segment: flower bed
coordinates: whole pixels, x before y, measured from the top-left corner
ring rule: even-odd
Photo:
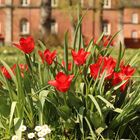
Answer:
[[[136,56],[126,63],[123,58],[124,54],[124,50],[121,44],[118,59],[116,59],[111,56],[110,45],[113,46],[112,41],[116,35],[105,39],[103,34],[96,42],[92,40],[85,44],[82,39],[82,35],[78,36],[78,32],[80,31],[81,21],[77,24],[73,45],[71,49],[71,59],[69,59],[69,45],[67,35],[65,36],[64,51],[64,60],[61,62],[56,50],[51,52],[50,50],[46,48],[42,42],[39,42],[42,49],[34,51],[36,49],[33,37],[21,38],[19,44],[13,44],[21,51],[22,51],[25,58],[24,64],[17,63],[10,67],[3,61],[1,61],[2,63],[0,79],[1,85],[0,89],[1,101],[0,114],[1,112],[0,139],[10,139],[14,140],[21,139],[36,139],[41,140],[54,139],[94,139],[118,139],[125,138],[136,139],[140,137],[139,130],[140,126],[139,115],[140,106],[139,81],[134,81],[133,78],[136,71],[134,65],[136,58]]]

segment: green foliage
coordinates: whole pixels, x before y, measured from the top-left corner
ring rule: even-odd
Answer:
[[[126,82],[125,80],[114,86],[110,84],[110,81],[106,80],[107,73],[106,69],[100,77],[102,68],[104,64],[101,65],[97,78],[95,80],[90,74],[89,69],[90,63],[96,63],[99,56],[109,56],[113,53],[113,48],[110,49],[110,44],[112,40],[116,35],[113,36],[108,43],[106,48],[101,45],[103,36],[102,34],[96,44],[91,40],[84,50],[91,51],[91,53],[85,64],[79,67],[72,61],[72,70],[68,71],[69,54],[68,31],[65,36],[64,47],[64,58],[65,64],[63,67],[58,56],[58,58],[54,60],[53,64],[49,65],[40,61],[37,52],[37,50],[31,54],[25,54],[24,63],[26,62],[28,66],[28,70],[21,73],[22,72],[19,66],[16,67],[15,74],[5,61],[1,61],[11,76],[9,81],[1,72],[0,79],[0,139],[9,139],[16,134],[19,138],[23,137],[27,138],[27,132],[20,132],[20,128],[23,124],[27,126],[29,132],[33,132],[35,127],[34,126],[48,124],[51,128],[52,132],[45,137],[47,139],[79,139],[83,140],[88,139],[122,139],[120,138],[138,139],[140,136],[139,132],[140,130],[140,94],[139,81],[135,78],[129,81],[129,83],[124,91],[120,91],[120,87]],[[63,71],[65,74],[70,75],[75,74],[69,89],[65,94],[59,91],[48,84],[48,81],[53,80],[59,71]],[[76,27],[74,40],[72,48],[78,51],[81,47],[85,47],[81,33],[81,24],[83,17],[81,17]],[[117,58],[117,64],[114,71],[119,71],[119,67],[124,56],[124,51],[122,46],[120,43],[120,50]],[[135,65],[135,63],[139,54],[138,54],[125,64]],[[44,49],[45,45],[40,41],[39,42],[40,47]],[[17,60],[17,65],[20,63]]]

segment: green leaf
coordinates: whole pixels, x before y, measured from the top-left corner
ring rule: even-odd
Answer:
[[[97,90],[100,91],[100,94],[103,94],[102,89],[103,84],[105,80],[106,74],[107,76],[107,71],[105,70],[102,75],[99,81],[98,85]]]
[[[68,94],[68,101],[70,105],[77,109],[79,109],[82,105],[82,101],[79,99],[81,98],[79,98],[72,93],[70,91]]]
[[[119,89],[122,85],[128,81],[129,80],[125,80],[121,82],[111,89],[115,90]]]
[[[66,32],[65,37],[64,50],[64,58],[65,66],[67,74],[68,74],[68,32]]]
[[[81,25],[82,21],[88,10],[87,10],[79,20],[79,21],[76,27],[75,32],[73,46],[74,51],[76,47],[77,38],[78,32]]]
[[[10,118],[9,125],[9,130],[10,130],[13,119],[14,114],[17,102],[12,102],[10,114]]]
[[[111,108],[114,109],[114,108],[113,104],[112,104],[104,98],[102,96],[98,95],[96,97],[103,101],[106,105],[106,106]]]
[[[44,51],[46,49],[46,45],[40,40],[38,40],[39,45],[43,48]]]
[[[123,112],[123,110],[119,108],[117,108],[113,111],[118,113],[119,113],[119,114]]]
[[[109,48],[110,45],[113,40],[120,32],[121,31],[119,31],[115,33],[111,38],[108,43],[107,47],[105,48]]]
[[[7,128],[3,126],[6,125],[2,123],[2,119],[0,119],[0,128],[5,129]]]
[[[69,119],[69,118],[71,115],[71,109],[67,106],[60,106],[62,107],[58,107],[58,110],[61,117],[65,120]]]
[[[39,100],[41,104],[41,108],[39,109],[43,110],[44,105],[46,97],[48,96],[49,92],[48,90],[42,90],[39,94]]]
[[[99,44],[97,43],[101,43],[99,42],[103,39],[104,35],[104,31],[100,36],[96,43]]]
[[[85,107],[81,107],[79,110],[78,114],[80,122],[80,130],[84,138],[84,128],[83,119]]]
[[[99,128],[95,130],[98,135],[99,135],[106,129],[103,127],[99,127]]]
[[[138,60],[139,55],[139,52],[135,54],[128,60],[127,64],[131,65],[132,67],[139,59]]]
[[[15,84],[17,85],[17,82],[16,77],[11,69],[7,64],[8,63],[5,63],[2,59],[1,62],[4,66],[12,78]]]
[[[101,109],[98,103],[93,95],[88,95],[91,100],[95,106],[97,110],[98,111],[101,118],[103,121],[103,116],[101,110]]]
[[[124,55],[125,49],[123,50],[124,47],[122,47],[122,43],[120,41],[120,45],[118,58],[116,66],[115,71],[119,71],[120,64],[122,59]]]
[[[20,128],[23,124],[23,120],[20,118],[15,118],[14,120],[14,124],[15,132],[19,139],[20,140],[21,140],[22,134],[22,130],[21,132]]]
[[[88,126],[93,140],[96,140],[96,135],[92,129],[92,128],[89,121],[88,121],[87,117],[84,117]]]

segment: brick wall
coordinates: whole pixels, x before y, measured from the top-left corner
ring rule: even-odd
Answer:
[[[13,41],[19,40],[19,39],[22,35],[20,31],[20,23],[22,19],[27,19],[30,25],[29,24],[30,28],[30,35],[35,36],[37,36],[37,34],[39,35],[40,18],[40,10],[38,9],[30,9],[22,8],[24,9],[20,8],[16,8],[18,9],[13,10]]]
[[[8,25],[6,19],[8,19],[7,13],[11,10],[12,21],[11,26],[11,41],[17,41],[22,35],[20,32],[20,22],[22,19],[26,19],[29,21],[30,25],[30,35],[34,36],[36,38],[40,36],[41,20],[41,0],[30,0],[30,5],[26,7],[21,6],[20,0],[13,0],[13,8],[2,5],[0,7],[0,21],[2,28],[2,33],[4,37],[10,40],[10,36],[8,32],[10,32],[9,28],[7,28],[10,23],[10,21]],[[111,25],[111,34],[115,33],[119,30],[123,28],[123,32],[119,35],[119,39],[124,38],[126,42],[126,40],[132,39],[132,31],[136,31],[138,35],[138,40],[140,37],[140,8],[127,8],[121,9],[119,8],[120,4],[120,0],[112,0],[111,7],[110,9],[104,9],[103,12],[103,20],[104,20],[108,21]],[[52,18],[58,25],[58,37],[62,40],[63,40],[65,32],[69,30],[69,37],[71,41],[71,39],[73,35],[73,30],[72,23],[70,17],[71,15],[76,22],[77,16],[77,11],[72,8],[68,7],[68,2],[64,0],[59,0],[59,4],[58,7],[52,8]],[[86,37],[90,38],[94,37],[96,38],[100,36],[101,32],[101,30],[99,26],[100,24],[100,18],[97,12],[98,12],[98,4],[99,0],[83,0],[82,11],[83,14],[88,8],[88,11],[83,20],[82,25],[82,32]],[[134,13],[138,13],[138,17],[139,21],[137,24],[133,24],[132,21],[132,14]],[[75,5],[75,8],[78,1],[77,0],[73,1]],[[120,15],[122,12],[123,16],[122,21],[121,20]],[[3,5],[7,1],[3,0],[2,0]]]
[[[23,36],[20,31],[20,23],[22,19],[27,19],[27,20],[29,23],[30,30],[29,35],[31,35],[35,37],[36,38],[38,38],[40,34],[40,30],[41,14],[41,10],[40,6],[41,4],[41,0],[30,0],[30,2],[29,6],[22,6],[20,0],[13,0],[11,7],[7,7],[7,4],[11,1],[7,0],[9,1],[2,0],[2,4],[0,6],[0,21],[2,30],[2,34],[5,38],[6,42],[13,42],[18,41],[21,36]],[[11,26],[11,29],[8,27]],[[11,16],[11,20],[10,18]]]

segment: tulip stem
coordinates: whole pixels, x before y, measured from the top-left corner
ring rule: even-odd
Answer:
[[[67,105],[67,100],[66,96],[68,93],[66,91],[65,95],[63,92],[64,104]]]

